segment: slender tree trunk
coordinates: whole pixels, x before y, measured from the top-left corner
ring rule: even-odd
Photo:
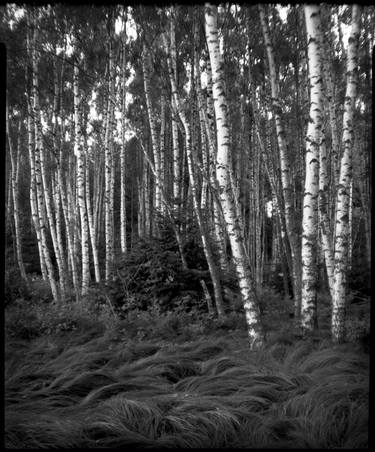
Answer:
[[[89,261],[89,238],[88,221],[86,205],[85,174],[86,165],[84,151],[82,144],[83,139],[82,134],[81,111],[81,99],[79,87],[79,69],[77,63],[74,66],[74,77],[73,81],[74,93],[74,120],[75,128],[74,151],[77,162],[77,191],[81,232],[81,254],[82,268],[81,291],[81,295],[83,296],[87,295],[90,280]]]
[[[173,198],[176,205],[175,210],[175,214],[178,221],[180,219],[182,187],[181,178],[182,174],[181,169],[183,160],[180,154],[178,126],[178,117],[176,111],[176,107],[174,104],[174,99],[172,94],[171,99],[172,107],[171,111],[172,121],[172,135],[173,157]],[[170,55],[173,75],[176,86],[178,86],[177,73],[176,45],[175,40],[174,21],[171,21],[170,25],[171,29],[170,38],[171,39],[170,46]]]
[[[105,245],[106,249],[105,268],[105,280],[110,280],[113,274],[114,249],[113,210],[112,184],[113,174],[113,159],[112,124],[112,111],[113,109],[112,100],[114,96],[114,58],[112,32],[110,32],[109,47],[109,79],[108,84],[109,88],[108,93],[107,114],[106,121],[105,144],[105,195],[104,199],[105,213]],[[110,28],[112,28],[112,24],[109,24]]]
[[[95,276],[95,282],[99,283],[101,279],[100,274],[100,269],[96,237],[97,235],[95,227],[96,221],[95,223],[94,218],[90,193],[90,180],[89,161],[90,160],[86,159],[85,172],[85,188],[86,202],[88,222],[88,226],[93,259]]]
[[[161,194],[164,205],[167,213],[171,222],[171,225],[175,234],[176,240],[179,250],[182,264],[182,268],[186,270],[188,268],[187,263],[183,249],[181,235],[178,228],[176,224],[176,220],[174,216],[174,211],[173,206],[169,205],[168,198],[162,186]],[[138,141],[142,149],[145,160],[148,164],[155,177],[159,174],[157,173],[154,165],[151,161],[149,157],[147,152],[144,147],[141,140]]]
[[[18,121],[18,129],[17,133],[18,137],[17,141],[17,149],[15,154],[13,147],[12,140],[10,133],[9,118],[8,106],[7,105],[6,120],[6,131],[8,138],[9,151],[11,160],[11,188],[13,204],[13,213],[15,237],[17,262],[22,279],[28,284],[22,253],[22,237],[20,224],[19,207],[19,189],[18,191],[19,184],[21,145],[21,120]]]
[[[62,99],[61,95],[62,91],[59,84],[57,65],[56,57],[53,62],[54,84],[53,109],[53,125],[52,129],[53,145],[53,151],[56,162],[56,167],[52,175],[52,199],[55,211],[55,218],[56,234],[57,248],[59,255],[58,263],[59,267],[59,282],[62,300],[66,297],[67,281],[66,258],[64,250],[61,217],[61,198],[59,190],[58,170],[60,162],[59,161],[59,146],[61,149],[63,137],[61,132],[59,136],[59,144],[58,142],[59,116],[61,109]],[[61,65],[61,78],[63,77],[65,62],[64,58]],[[56,18],[53,19],[56,26]],[[56,54],[56,46],[54,50]]]
[[[46,265],[45,261],[42,247],[42,243],[39,220],[37,209],[36,177],[35,170],[35,163],[34,150],[35,146],[32,122],[32,114],[30,105],[27,106],[29,111],[27,123],[28,131],[28,148],[29,152],[30,174],[30,203],[31,211],[34,227],[36,232],[40,264],[41,272],[43,280],[47,281],[48,279]]]
[[[349,37],[347,55],[347,81],[344,106],[343,123],[343,134],[342,138],[343,154],[341,159],[339,183],[337,193],[337,197],[335,239],[335,249],[334,256],[335,264],[331,331],[332,333],[332,339],[336,342],[340,342],[344,339],[345,329],[345,316],[346,302],[349,236],[349,212],[350,186],[352,179],[352,157],[354,142],[354,131],[353,124],[355,100],[356,100],[358,79],[358,53],[360,29],[361,10],[358,5],[353,5],[352,10],[352,19],[351,32]]]
[[[208,67],[207,74],[207,100],[205,104],[201,88],[198,52],[196,52],[195,63],[196,79],[198,106],[202,130],[202,138],[205,132],[208,143],[208,153],[207,157],[208,175],[210,186],[210,191],[212,199],[212,214],[213,232],[212,236],[218,256],[221,270],[226,271],[228,267],[225,245],[225,232],[223,226],[221,207],[217,194],[217,187],[215,163],[216,163],[216,147],[214,115],[212,92],[212,76],[210,70],[209,58],[207,62]],[[197,37],[194,41],[197,46]]]
[[[327,275],[327,279],[331,298],[333,297],[334,271],[334,261],[332,237],[332,229],[330,225],[328,195],[328,182],[327,159],[327,155],[324,131],[322,130],[321,136],[319,160],[319,218],[322,247]]]
[[[170,57],[168,50],[168,45],[166,39],[164,41],[165,48],[167,52],[167,62],[170,82],[175,105],[184,128],[187,159],[190,186],[194,209],[197,219],[202,241],[204,251],[213,284],[215,296],[215,301],[219,317],[224,316],[224,310],[219,273],[215,264],[208,238],[208,235],[203,221],[197,192],[196,179],[194,172],[194,166],[192,144],[191,130],[190,125],[182,108],[180,100],[178,96],[176,84]],[[171,34],[175,32],[173,25],[171,29]],[[174,20],[174,15],[172,12],[172,23]],[[175,38],[172,37],[172,43]]]
[[[46,266],[48,280],[50,285],[54,301],[59,302],[59,295],[50,254],[47,242],[47,238],[44,209],[45,209],[44,195],[48,190],[47,186],[43,187],[43,182],[41,157],[43,157],[43,146],[41,133],[39,96],[38,73],[39,55],[36,48],[36,44],[38,36],[36,24],[34,20],[33,27],[32,58],[33,64],[33,114],[35,130],[36,146],[34,153],[35,157],[35,173],[37,200],[37,213],[39,218],[39,222],[42,252]],[[49,218],[52,224],[52,219],[49,215]]]
[[[160,174],[160,149],[157,134],[155,115],[152,108],[151,97],[151,58],[148,50],[145,44],[143,46],[142,59],[142,63],[144,82],[144,89],[145,93],[147,110],[149,121],[152,145],[152,149],[155,165],[155,169],[158,175]],[[154,227],[157,236],[158,234],[157,222],[161,214],[161,188],[159,184],[161,178],[155,179],[155,216]]]
[[[125,7],[124,16],[124,28],[122,44],[122,106],[121,129],[121,138],[120,169],[120,224],[121,252],[125,254],[127,250],[127,242],[126,225],[127,224],[126,207],[126,151],[125,130],[126,124],[125,120],[126,116],[126,44],[127,36],[126,32],[127,12],[127,7]]]
[[[160,199],[160,213],[163,218],[165,213],[164,210],[165,205],[162,200],[161,190],[165,190],[165,140],[166,118],[166,96],[164,92],[162,92],[161,97],[161,121],[160,130],[159,153],[159,173],[160,195],[159,193]]]
[[[279,84],[276,71],[274,52],[270,37],[268,24],[263,6],[259,4],[259,9],[262,28],[264,41],[267,49],[270,77],[271,81],[272,103],[272,109],[275,119],[278,144],[279,148],[281,173],[282,188],[285,206],[284,211],[287,235],[289,240],[291,253],[293,282],[293,287],[295,306],[295,317],[297,321],[300,314],[301,291],[300,254],[300,249],[297,235],[295,231],[295,212],[293,196],[293,191],[290,165],[287,147],[286,135],[282,119],[282,114],[279,96]]]
[[[317,328],[317,279],[318,275],[317,260],[318,226],[319,161],[319,147],[321,139],[322,120],[323,116],[322,89],[321,56],[320,49],[321,37],[320,11],[318,6],[314,5],[304,6],[307,33],[309,77],[310,89],[310,119],[308,125],[306,140],[306,159],[305,166],[306,170],[303,208],[302,233],[302,288],[301,311],[301,323],[304,333],[310,333]]]
[[[233,194],[230,179],[229,166],[230,162],[229,157],[230,150],[228,141],[229,133],[227,114],[228,109],[225,96],[224,85],[223,63],[219,48],[217,24],[217,7],[211,4],[205,3],[205,24],[206,36],[212,70],[213,84],[213,93],[216,121],[218,153],[217,152],[216,172],[220,193],[220,199],[230,242],[239,285],[247,321],[250,349],[256,348],[264,344],[264,332],[260,317],[260,311],[254,288],[246,255],[239,220],[236,216]]]

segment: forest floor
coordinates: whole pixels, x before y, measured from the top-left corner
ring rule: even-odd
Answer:
[[[296,340],[291,333],[291,324],[286,311],[273,309],[265,315],[268,342],[263,349],[251,352],[247,349],[246,329],[241,321],[221,324],[213,320],[204,328],[201,324],[176,321],[176,317],[166,317],[162,320],[149,317],[149,324],[137,323],[136,319],[118,321],[111,327],[98,321],[70,330],[41,335],[27,339],[7,335],[5,347],[5,444],[7,448],[115,448],[119,447],[198,448],[361,448],[368,448],[369,355],[359,343],[331,345],[322,315],[320,335],[311,340]]]

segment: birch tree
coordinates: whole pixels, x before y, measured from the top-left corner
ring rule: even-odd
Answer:
[[[157,131],[155,114],[152,107],[151,96],[151,76],[152,72],[150,52],[145,43],[143,44],[142,59],[142,64],[144,83],[144,89],[146,100],[147,111],[149,122],[151,137],[152,149],[155,165],[155,169],[158,175],[160,175],[160,149]],[[161,189],[160,185],[161,179],[156,177],[155,184],[155,211],[157,216],[159,216],[161,212]],[[157,220],[154,225],[157,231]]]
[[[13,214],[15,234],[16,250],[17,261],[21,276],[24,281],[27,282],[27,278],[22,253],[22,239],[20,223],[19,206],[19,189],[18,191],[20,176],[20,171],[21,139],[21,119],[18,120],[17,136],[18,134],[16,152],[13,147],[13,143],[10,131],[8,104],[6,107],[6,134],[7,132],[9,150],[11,161],[11,179],[10,183],[12,195],[13,207]]]
[[[349,226],[349,212],[350,190],[352,178],[352,161],[354,142],[354,127],[353,120],[358,81],[358,53],[360,30],[361,8],[357,5],[353,5],[352,10],[352,17],[351,30],[348,42],[347,57],[347,80],[344,105],[343,124],[342,147],[343,151],[340,166],[340,171],[339,182],[337,191],[334,256],[335,263],[331,328],[332,339],[337,342],[341,342],[344,338],[345,313],[347,294],[347,279],[348,257],[349,237],[350,233]]]
[[[126,149],[125,131],[126,125],[126,52],[126,45],[127,35],[126,31],[127,15],[127,6],[124,7],[123,28],[124,26],[122,41],[122,72],[121,76],[122,80],[122,97],[121,136],[120,170],[120,201],[121,205],[120,210],[120,226],[121,248],[122,253],[126,254],[127,248],[126,226],[127,222],[126,211],[126,178],[125,180],[126,172],[126,157],[125,153]]]
[[[81,256],[82,268],[81,291],[82,296],[87,294],[90,280],[89,263],[89,239],[88,220],[86,204],[86,192],[85,188],[86,164],[83,146],[82,145],[82,138],[81,111],[80,107],[81,99],[79,84],[79,68],[76,62],[74,68],[74,76],[73,80],[74,94],[74,124],[75,128],[74,145],[74,151],[77,161],[77,191],[79,210],[81,233]]]
[[[304,332],[312,332],[317,326],[317,252],[318,230],[318,204],[319,182],[319,148],[321,137],[323,110],[322,112],[322,81],[320,48],[321,38],[320,9],[315,5],[304,6],[307,33],[308,53],[308,65],[310,89],[310,117],[306,137],[305,182],[303,208],[302,233],[302,286],[301,309],[301,324]]]
[[[285,207],[284,212],[285,217],[286,229],[290,245],[292,262],[293,287],[295,304],[295,314],[296,320],[299,316],[300,310],[300,304],[301,276],[299,271],[300,265],[300,248],[297,241],[298,239],[295,230],[295,216],[290,163],[288,154],[286,134],[282,119],[282,112],[279,94],[280,91],[275,62],[274,51],[270,36],[268,23],[263,5],[259,5],[259,10],[264,42],[267,50],[271,89],[272,101],[272,109],[275,119],[278,144],[280,156],[280,161],[282,188]]]
[[[168,48],[168,43],[164,34],[163,37],[164,45],[167,52],[167,61],[169,77],[175,106],[184,128],[185,142],[185,146],[187,157],[189,179],[193,204],[202,240],[203,248],[209,269],[214,289],[215,301],[219,317],[224,316],[224,311],[220,280],[218,271],[214,261],[210,245],[206,228],[203,222],[197,191],[196,177],[194,171],[194,163],[192,145],[191,127],[181,104],[178,93]],[[172,23],[174,20],[174,15],[173,10],[170,19]],[[174,33],[174,28],[173,25],[170,29],[170,34]]]
[[[108,88],[107,107],[105,125],[105,195],[104,199],[105,211],[105,243],[106,249],[105,272],[105,279],[108,280],[112,277],[113,271],[114,252],[113,248],[114,244],[113,205],[113,180],[114,176],[113,171],[113,138],[112,129],[113,123],[112,119],[114,103],[113,103],[115,86],[114,63],[113,36],[113,29],[112,18],[111,15],[108,19],[109,25],[109,42],[108,46],[109,52],[109,57],[108,72],[109,76],[108,81]]]
[[[37,226],[40,232],[41,251],[44,259],[47,276],[54,300],[57,301],[60,299],[49,248],[47,241],[47,230],[45,218],[45,204],[44,191],[49,188],[43,186],[43,181],[41,157],[43,158],[43,151],[42,134],[40,118],[39,89],[39,53],[36,46],[38,35],[36,23],[36,17],[34,16],[32,21],[33,35],[32,39],[31,58],[33,63],[32,68],[33,104],[32,109],[35,133],[35,146],[34,150],[35,166],[36,200],[36,212],[38,216],[38,221]],[[48,216],[52,224],[52,217]]]
[[[229,129],[227,113],[228,109],[225,93],[224,85],[223,62],[219,47],[217,23],[217,6],[205,3],[205,27],[206,37],[212,70],[214,106],[215,110],[217,137],[217,149],[216,174],[220,195],[220,200],[232,250],[232,254],[246,317],[250,349],[256,348],[264,344],[264,336],[263,327],[261,322],[259,305],[256,296],[248,262],[246,256],[243,237],[240,225],[242,220],[237,218],[232,188],[230,178],[230,164]]]

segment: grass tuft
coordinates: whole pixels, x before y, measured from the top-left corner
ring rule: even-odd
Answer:
[[[110,333],[100,334],[102,327],[90,322],[89,331],[74,330],[64,334],[51,334],[24,341],[16,337],[7,340],[5,358],[5,445],[9,448],[209,448],[271,448],[294,449],[317,448],[366,448],[368,444],[368,429],[369,357],[359,345],[347,344],[333,346],[328,340],[294,342],[286,329],[278,335],[269,335],[269,344],[257,352],[249,352],[246,343],[246,332],[239,328],[229,333],[218,329],[209,334],[181,340],[182,323],[170,316],[145,335],[121,333],[118,326]]]

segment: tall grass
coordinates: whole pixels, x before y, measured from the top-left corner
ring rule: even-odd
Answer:
[[[240,328],[230,333],[198,334],[189,340],[180,342],[176,338],[180,331],[154,329],[154,333],[141,341],[135,336],[116,336],[115,331],[103,333],[102,326],[90,325],[90,331],[76,331],[62,335],[42,336],[31,341],[7,340],[5,359],[5,441],[7,448],[51,448],[184,447],[287,448],[360,448],[368,446],[368,356],[355,345],[332,346],[327,340],[313,342],[293,340],[283,332],[280,340],[274,335],[264,349],[250,353],[247,349],[244,331]]]

